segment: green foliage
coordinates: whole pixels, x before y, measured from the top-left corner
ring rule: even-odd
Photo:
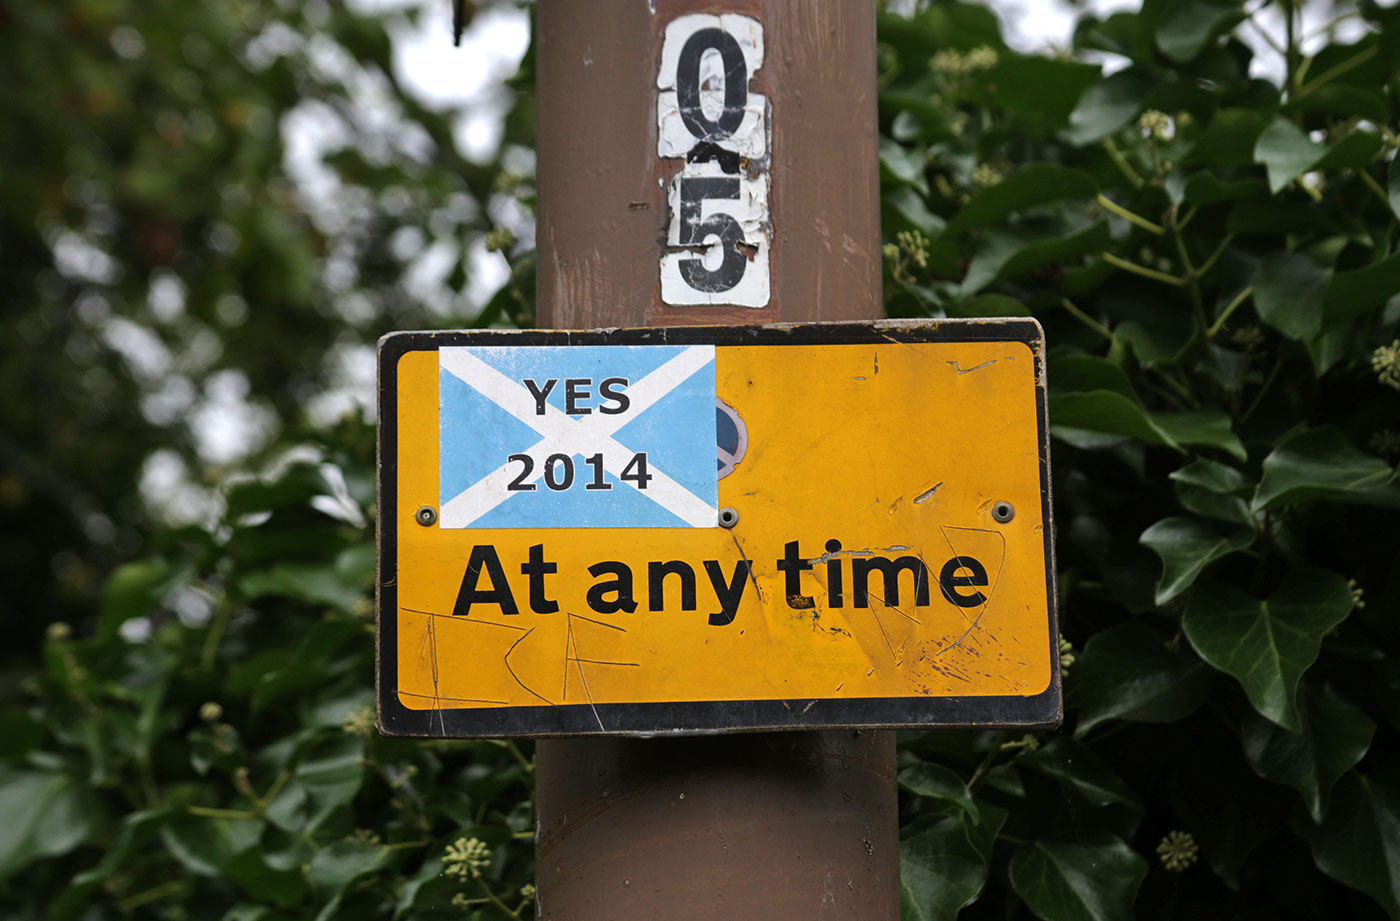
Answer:
[[[1111,52],[1124,66],[1104,77],[1067,58],[1034,57],[1040,94],[1072,103],[1019,107],[1003,87],[1021,82],[1029,58],[1005,46],[970,4],[931,3],[908,18],[883,17],[882,158],[901,167],[885,177],[886,297],[892,315],[967,316],[972,300],[993,296],[1046,327],[1063,634],[1069,639],[1066,731],[1047,740],[991,732],[964,739],[906,738],[903,756],[905,918],[1034,916],[1052,920],[1206,916],[1400,917],[1400,825],[1395,824],[1396,712],[1377,697],[1394,691],[1400,596],[1396,469],[1400,436],[1400,353],[1389,348],[1400,332],[1395,119],[1400,20],[1367,3],[1354,10],[1362,37],[1299,48],[1299,29],[1277,33],[1278,50],[1257,37],[1272,27],[1259,13],[1292,8],[1217,0],[1148,0],[1140,11],[1081,20],[1071,53]],[[992,807],[1007,813],[985,863],[953,830]],[[975,810],[950,793],[949,769],[965,780]],[[942,899],[912,897],[936,875],[946,875]],[[966,880],[983,865],[981,892],[969,902]]]
[[[1034,315],[1046,329],[1067,720],[1060,733],[905,733],[899,759],[903,915],[908,919],[1292,917],[1400,918],[1400,575],[1396,574],[1400,496],[1400,194],[1394,125],[1400,88],[1400,15],[1366,2],[1353,12],[1359,38],[1257,42],[1262,7],[1224,0],[1147,0],[1140,11],[1084,18],[1063,55],[1013,52],[986,6],[943,0],[880,16],[880,110],[887,305],[892,316]],[[0,729],[0,905],[19,918],[526,918],[533,907],[533,779],[529,746],[381,739],[372,726],[373,428],[356,414],[313,423],[303,408],[334,377],[324,356],[395,327],[529,322],[532,256],[512,253],[512,279],[481,309],[466,302],[466,257],[445,275],[446,302],[428,304],[405,280],[429,240],[464,253],[492,230],[492,211],[532,204],[527,180],[456,153],[450,116],[422,105],[392,77],[386,19],[315,3],[78,1],[64,5],[0,2],[0,60],[14,71],[7,115],[28,130],[0,135],[8,181],[0,184],[0,321],[13,348],[0,370],[11,398],[0,411],[0,532],[12,620],[42,654],[7,664]],[[161,392],[177,377],[201,394],[233,371],[274,422],[235,470],[205,469],[188,401],[161,415]],[[331,222],[291,187],[280,124],[303,105],[323,106],[347,134],[323,156],[354,219]],[[136,484],[155,447],[171,452],[213,504],[179,522],[149,513]],[[360,76],[381,87],[402,124],[389,131],[354,117]],[[510,145],[532,144],[529,55],[505,126]],[[170,362],[150,372],[118,347],[131,335],[154,337]],[[1122,68],[1104,76],[1091,53],[1115,55]],[[412,135],[428,145],[422,157],[392,143]],[[155,308],[177,285],[182,308]]]

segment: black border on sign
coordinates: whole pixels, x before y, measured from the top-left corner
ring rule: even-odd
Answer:
[[[451,738],[715,734],[737,732],[855,728],[1055,728],[1063,716],[1058,640],[1057,594],[1050,487],[1050,460],[1044,363],[1044,333],[1039,323],[1030,317],[976,320],[897,320],[732,327],[668,327],[582,331],[538,330],[487,330],[390,333],[378,342],[377,559],[376,600],[376,691],[379,729],[384,735]],[[397,475],[397,365],[404,353],[447,346],[482,345],[564,346],[569,345],[800,345],[1012,341],[1028,344],[1034,357],[1049,634],[1052,674],[1049,688],[1035,696],[930,697],[677,702],[418,710],[404,707],[397,696]]]

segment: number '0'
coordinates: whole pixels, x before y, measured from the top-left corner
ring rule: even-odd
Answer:
[[[681,119],[690,133],[700,140],[717,141],[728,139],[741,126],[747,101],[748,70],[741,47],[731,34],[719,28],[706,28],[693,33],[683,46],[678,59],[676,79],[678,106]],[[710,50],[717,51],[721,57],[724,88],[724,105],[717,121],[709,120],[701,107],[700,65],[705,53]]]

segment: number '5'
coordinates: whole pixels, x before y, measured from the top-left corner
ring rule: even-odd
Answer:
[[[705,267],[701,257],[679,261],[679,270],[686,283],[696,290],[711,293],[726,291],[737,285],[742,278],[747,260],[737,246],[744,241],[744,233],[739,223],[732,215],[720,212],[702,220],[703,200],[708,199],[739,199],[741,181],[737,178],[715,177],[684,177],[680,178],[679,243],[684,246],[702,245],[712,236],[719,236],[723,261],[713,270]]]

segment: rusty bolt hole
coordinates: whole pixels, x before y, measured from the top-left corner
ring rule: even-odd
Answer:
[[[1015,509],[1009,502],[999,501],[993,505],[991,512],[992,516],[997,522],[1005,524],[1011,521],[1015,516]]]
[[[721,526],[725,528],[734,528],[739,519],[738,512],[731,507],[725,507],[720,509],[718,519]]]

